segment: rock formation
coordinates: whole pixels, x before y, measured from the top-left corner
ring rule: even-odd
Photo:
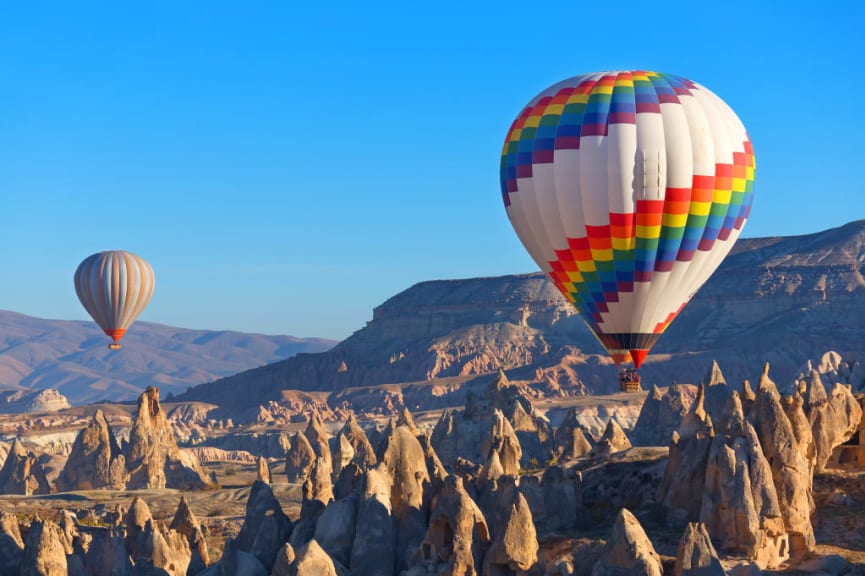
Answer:
[[[614,418],[610,418],[603,434],[592,451],[590,456],[603,458],[608,456],[613,453],[622,451],[631,448],[631,443],[619,424]]]
[[[331,502],[319,516],[314,529],[313,538],[335,562],[339,563],[343,566],[350,566],[352,547],[355,538],[358,504],[357,494]]]
[[[561,445],[561,450],[560,457],[565,460],[577,459],[588,455],[592,451],[592,446],[581,428],[573,428],[568,439]]]
[[[428,527],[421,545],[421,558],[428,565],[430,570],[435,571],[443,569],[452,574],[471,574],[480,572],[483,551],[490,539],[488,526],[479,508],[464,489],[460,478],[448,475],[431,514]]]
[[[20,441],[16,438],[13,442],[6,459],[0,472],[0,494],[17,494],[22,495],[45,494],[51,493],[51,489],[44,471],[38,459],[34,453],[26,451]]]
[[[391,478],[382,467],[377,467],[365,472],[360,494],[356,525],[356,535],[352,546],[350,566],[363,566],[367,576],[391,576],[394,572],[396,555],[395,540],[395,531],[391,501]]]
[[[511,424],[500,410],[496,409],[495,416],[491,429],[483,440],[483,451],[489,455],[492,451],[497,452],[504,474],[515,476],[519,474],[522,449],[519,441]]]
[[[278,551],[289,538],[292,530],[292,523],[284,513],[270,486],[265,483],[257,481],[252,486],[248,500],[243,524],[235,542],[239,551],[246,552],[256,557],[262,566],[269,567],[273,565]]]
[[[408,551],[416,549],[423,539],[426,531],[424,503],[424,487],[430,483],[430,479],[424,452],[416,436],[406,427],[400,426],[395,428],[392,434],[385,439],[379,466],[389,479],[391,507],[395,524],[396,551]],[[410,563],[410,559],[397,555],[394,566],[398,570],[405,570]]]
[[[719,421],[717,433],[712,441],[706,468],[700,520],[724,550],[742,552],[763,567],[775,567],[789,556],[789,541],[770,464],[765,456],[755,429],[744,416],[738,394],[733,392]]]
[[[169,529],[183,535],[186,539],[191,551],[191,557],[188,572],[195,575],[210,564],[210,560],[206,540],[199,522],[189,507],[186,497],[182,495]]]
[[[317,458],[324,458],[327,472],[329,475],[333,470],[332,457],[329,445],[330,436],[327,432],[320,415],[317,410],[313,410],[310,415],[307,426],[304,433],[310,444]]]
[[[257,475],[257,480],[265,483],[270,484],[272,480],[269,465],[266,458],[262,456],[259,456],[256,461]]]
[[[523,495],[515,490],[511,490],[512,502],[499,512],[496,522],[493,528],[493,540],[483,560],[483,574],[517,573],[529,571],[537,563],[537,559],[539,547],[534,524],[529,506]]]
[[[339,576],[333,561],[314,539],[309,541],[306,545],[298,550],[296,557],[290,568],[290,574],[293,576]]]
[[[470,391],[466,396],[465,411],[457,413],[446,411],[436,425],[431,438],[432,444],[445,466],[450,470],[455,470],[457,459],[462,458],[476,464],[482,464],[489,456],[490,429],[498,429],[500,435],[504,433],[504,427],[499,421],[501,413],[520,447],[520,460],[517,467],[528,468],[536,467],[549,459],[554,451],[554,442],[548,422],[535,415],[530,401],[525,397],[520,389],[509,382],[502,372],[491,378],[482,396]],[[507,458],[502,458],[502,463],[508,471]],[[511,441],[512,446],[518,444]]]
[[[701,382],[704,392],[704,405],[707,412],[714,420],[718,419],[724,411],[731,392],[732,391],[719,367],[717,361],[713,360],[712,364]]]
[[[376,461],[375,452],[366,435],[363,430],[359,425],[353,413],[351,413],[341,431],[341,435],[346,439],[353,449],[354,455],[353,459],[359,463],[365,469],[375,465]]]
[[[291,445],[286,456],[285,471],[289,483],[301,483],[305,481],[311,470],[316,458],[316,454],[306,436],[302,431],[298,431],[292,439]]]
[[[658,500],[667,508],[670,519],[683,523],[687,520],[698,521],[702,505],[699,499],[693,497],[693,487],[703,487],[706,481],[706,469],[710,449],[715,432],[711,420],[704,407],[704,388],[701,384],[698,390],[697,398],[683,419],[679,429],[671,435],[669,447],[669,460],[658,493]]]
[[[59,411],[70,407],[68,399],[56,389],[25,390],[0,391],[0,414],[42,413]]]
[[[541,526],[547,531],[556,532],[562,532],[575,528],[577,521],[577,515],[582,506],[581,478],[578,471],[568,470],[561,466],[548,466],[543,474],[540,485],[543,501],[543,517],[535,523]]]
[[[56,481],[57,491],[64,492],[78,490],[107,489],[122,490],[126,483],[126,461],[107,421],[101,409],[97,409],[89,425],[80,431],[76,438],[67,462]]]
[[[639,522],[628,510],[623,508],[618,515],[601,557],[595,565],[592,571],[592,576],[664,576],[660,558]]]
[[[826,466],[834,450],[852,437],[859,427],[862,417],[862,408],[847,386],[837,383],[831,388],[831,393],[827,394],[819,373],[815,369],[810,375],[806,390],[805,410],[812,429],[815,447],[815,470],[822,471]]]
[[[711,540],[704,524],[700,523],[689,523],[679,543],[674,570],[674,576],[726,576]]]
[[[25,540],[24,553],[21,563],[20,576],[67,576],[68,572],[67,560],[64,548],[61,542],[57,526],[52,522],[35,520],[30,526]]]
[[[24,554],[24,543],[21,536],[17,518],[12,514],[8,512],[0,512],[0,574],[19,574],[22,559]]]
[[[749,413],[749,419],[758,435],[763,452],[770,465],[786,530],[790,535],[791,552],[802,553],[813,550],[815,542],[811,517],[814,507],[811,491],[810,465],[800,450],[791,424],[780,403],[780,396],[774,383],[768,378],[768,363],[764,369],[754,405]]]
[[[138,411],[129,438],[128,447],[126,451],[126,463],[129,476],[126,489],[156,488],[201,489],[211,484],[194,456],[183,452],[178,448],[164,411],[160,405],[158,388],[150,386],[141,395],[138,400]]]
[[[636,424],[630,436],[631,443],[636,446],[666,446],[672,433],[680,426],[682,419],[689,409],[694,400],[696,393],[694,387],[683,385],[671,385],[663,395],[656,385],[650,391],[643,406]]]
[[[354,448],[342,432],[340,432],[336,438],[334,450],[332,454],[333,460],[333,474],[336,476],[350,463],[354,460],[355,454]]]

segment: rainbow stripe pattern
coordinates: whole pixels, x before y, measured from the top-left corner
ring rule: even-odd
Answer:
[[[540,267],[548,273],[560,291],[578,308],[587,324],[617,362],[632,359],[638,366],[654,343],[726,255],[749,217],[754,191],[755,158],[749,137],[735,113],[711,91],[682,77],[645,71],[621,71],[590,74],[567,79],[543,91],[522,110],[506,135],[501,159],[500,176],[503,200],[516,233]]]

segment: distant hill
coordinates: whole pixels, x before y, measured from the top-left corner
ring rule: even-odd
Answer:
[[[0,310],[0,388],[25,391],[50,388],[59,390],[73,405],[99,400],[133,400],[150,384],[162,387],[163,395],[183,392],[188,388],[255,367],[285,359],[302,352],[319,352],[331,348],[336,342],[326,339],[260,335],[226,331],[190,330],[138,321],[123,340],[123,349],[115,352],[107,349],[108,338],[91,322],[48,320]]]
[[[239,411],[281,398],[284,389],[337,391],[350,387],[412,382],[485,373],[501,368],[512,371],[512,377],[576,385],[584,394],[612,391],[616,378],[606,355],[571,307],[541,273],[528,275],[422,282],[393,297],[375,309],[372,322],[327,352],[301,355],[195,388],[180,398],[210,402]],[[698,382],[715,357],[731,382],[757,376],[764,360],[773,363],[772,376],[780,382],[792,378],[804,362],[834,348],[846,358],[862,358],[865,348],[865,220],[827,231],[803,236],[740,240],[724,263],[670,327],[642,369],[644,383]]]

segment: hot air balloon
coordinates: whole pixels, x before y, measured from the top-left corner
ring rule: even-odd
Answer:
[[[630,384],[653,345],[728,254],[749,215],[752,206],[755,160],[749,136],[734,111],[710,90],[682,77],[645,71],[613,71],[576,76],[549,87],[531,100],[513,123],[505,139],[500,168],[502,193],[509,219],[529,254],[572,304],[617,365],[634,363],[621,380],[623,387]]]
[[[75,289],[81,303],[94,320],[113,341],[109,346],[110,349],[121,349],[119,341],[147,305],[153,293],[155,281],[152,268],[145,260],[134,254],[122,250],[118,251],[106,251],[91,255],[82,262],[77,269],[74,276]]]

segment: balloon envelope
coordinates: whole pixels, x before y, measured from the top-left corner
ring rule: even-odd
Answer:
[[[118,342],[148,303],[154,290],[155,280],[152,268],[145,260],[134,254],[122,250],[101,252],[90,256],[81,263],[75,273],[74,280],[76,292],[81,303],[94,320],[114,342]]]
[[[503,198],[511,223],[528,252],[578,310],[586,323],[617,363],[632,361],[638,368],[655,342],[730,251],[749,215],[753,196],[755,161],[749,135],[732,109],[708,89],[681,77],[644,71],[613,71],[577,76],[553,85],[531,100],[511,126],[504,143],[500,175]]]

